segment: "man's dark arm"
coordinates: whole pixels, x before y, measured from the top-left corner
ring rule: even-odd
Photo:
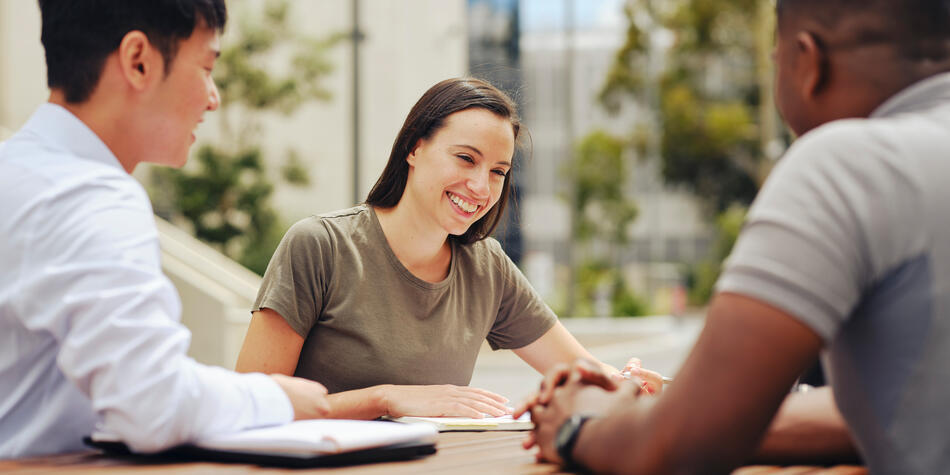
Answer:
[[[608,415],[591,421],[581,430],[573,454],[576,462],[597,472],[630,473],[709,473],[726,472],[750,459],[797,376],[815,359],[822,343],[817,334],[783,311],[753,299],[729,293],[718,295],[711,305],[705,328],[674,383],[658,398],[630,398],[627,404],[614,404]],[[570,407],[577,413],[585,408],[564,403],[550,407]],[[536,431],[541,445],[549,443],[543,436],[547,431]],[[564,417],[546,417],[552,426]],[[566,387],[560,396],[567,397],[572,393]]]
[[[760,463],[801,464],[851,463],[860,463],[861,459],[852,440],[850,432],[834,401],[831,387],[823,387],[808,392],[791,394],[786,399],[772,423],[756,453],[753,460]]]

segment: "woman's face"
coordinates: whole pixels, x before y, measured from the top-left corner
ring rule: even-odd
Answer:
[[[500,197],[506,176],[509,172],[514,151],[514,134],[510,120],[478,107],[454,113],[446,117],[442,128],[427,140],[420,140],[415,149],[407,158],[409,170],[405,195],[409,197],[422,215],[427,217],[449,234],[458,235],[464,234],[472,224],[482,217],[493,207]]]

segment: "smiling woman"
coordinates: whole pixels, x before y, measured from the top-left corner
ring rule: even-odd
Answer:
[[[331,393],[332,418],[375,418],[381,416],[498,416],[510,412],[506,399],[488,391],[467,387],[481,343],[485,340],[495,349],[510,349],[540,372],[590,354],[567,332],[494,239],[488,238],[500,219],[510,190],[512,159],[521,127],[513,101],[488,83],[475,79],[449,79],[431,87],[411,110],[393,146],[387,166],[363,205],[298,222],[288,231],[268,266],[237,366],[238,371],[292,374],[324,383]]]

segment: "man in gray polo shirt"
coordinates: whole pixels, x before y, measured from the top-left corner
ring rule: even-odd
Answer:
[[[950,461],[950,287],[950,72],[950,2],[945,0],[777,0],[776,99],[785,120],[800,137],[773,172],[749,212],[747,222],[720,279],[704,331],[675,381],[659,398],[633,398],[634,391],[606,391],[585,382],[598,380],[583,363],[566,373],[547,378],[548,385],[567,379],[559,388],[541,394],[531,410],[537,426],[534,437],[544,459],[574,463],[599,472],[674,473],[725,472],[750,458],[797,375],[821,352],[837,404],[860,453],[872,473],[947,473]],[[827,448],[816,443],[829,433],[800,424],[797,433],[813,451]],[[765,441],[781,440],[785,420],[808,418],[806,412],[785,411]],[[835,421],[829,393],[822,413],[811,421]]]

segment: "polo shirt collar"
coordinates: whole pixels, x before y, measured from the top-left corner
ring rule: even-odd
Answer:
[[[909,86],[896,94],[875,109],[870,117],[875,118],[926,109],[950,101],[950,71],[929,77]]]

